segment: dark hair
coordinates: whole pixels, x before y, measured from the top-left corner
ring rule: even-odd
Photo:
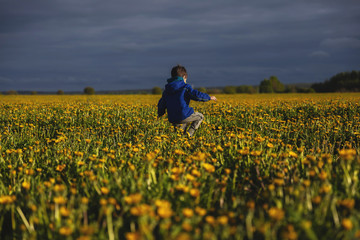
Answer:
[[[185,67],[178,64],[178,65],[173,67],[171,71],[171,76],[174,77],[178,76],[181,77],[186,77],[187,79],[187,73]]]

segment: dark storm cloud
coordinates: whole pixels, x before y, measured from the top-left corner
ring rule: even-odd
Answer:
[[[163,86],[171,68],[175,64],[180,63],[186,65],[189,72],[189,80],[196,86],[216,86],[250,84],[256,84],[271,75],[276,75],[284,83],[322,81],[338,72],[359,69],[360,62],[359,5],[357,1],[301,1],[296,2],[280,0],[270,1],[252,1],[248,4],[233,0],[225,1],[216,0],[204,1],[167,1],[163,0],[147,1],[98,1],[92,0],[26,1],[0,0],[0,90],[18,89],[41,90],[80,90],[85,86],[90,85],[100,90],[150,88],[156,85]]]

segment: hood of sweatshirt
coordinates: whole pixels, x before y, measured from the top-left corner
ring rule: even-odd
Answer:
[[[169,83],[165,85],[165,89],[169,94],[173,94],[184,87],[187,84],[183,81],[185,80],[181,77],[172,77],[174,78],[170,78],[166,81]]]

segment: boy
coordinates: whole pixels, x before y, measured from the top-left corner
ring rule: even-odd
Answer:
[[[209,96],[208,94],[195,90],[188,84],[186,84],[187,78],[187,73],[185,67],[178,65],[173,67],[171,71],[171,78],[167,80],[168,84],[166,84],[165,89],[163,93],[161,98],[158,103],[158,116],[160,117],[165,114],[165,109],[167,109],[169,122],[185,131],[188,123],[192,123],[187,133],[191,136],[193,136],[195,132],[199,127],[204,118],[203,114],[198,112],[194,112],[193,108],[189,107],[190,100],[201,101],[205,102],[211,100],[217,101],[216,96]]]

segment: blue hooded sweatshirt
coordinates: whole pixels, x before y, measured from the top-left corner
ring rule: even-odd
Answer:
[[[159,117],[165,114],[165,110],[167,109],[168,115],[168,119],[170,123],[178,123],[185,119],[195,112],[194,111],[193,108],[189,107],[190,100],[201,101],[205,102],[210,100],[210,96],[207,94],[193,89],[190,85],[185,83],[183,77],[174,77],[167,80],[168,84],[165,85],[165,90],[163,93],[161,98],[158,103],[158,115]]]

